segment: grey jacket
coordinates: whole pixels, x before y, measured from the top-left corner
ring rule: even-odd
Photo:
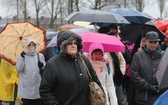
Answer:
[[[40,70],[38,66],[38,56],[37,51],[36,51],[32,53],[28,50],[28,47],[29,43],[33,41],[35,43],[37,43],[33,40],[31,39],[27,41],[26,54],[24,58],[20,56],[18,58],[16,64],[16,69],[19,73],[19,77],[18,92],[18,96],[22,98],[31,99],[39,99],[40,97],[39,92],[39,88],[41,79]],[[45,64],[45,62],[43,54],[39,53],[39,59],[43,64],[44,66]]]
[[[136,53],[135,54],[132,61],[131,66],[131,79],[135,87],[135,100],[137,104],[138,105],[153,105],[154,101],[159,97],[161,93],[154,94],[149,91],[149,86],[154,85],[158,85],[156,77],[156,70],[159,64],[161,58],[163,54],[163,52],[161,51],[157,51],[157,53],[147,53],[147,52],[143,50]]]

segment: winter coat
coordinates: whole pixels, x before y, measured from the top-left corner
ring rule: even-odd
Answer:
[[[45,105],[90,105],[89,97],[88,78],[86,71],[82,62],[80,59],[80,57],[78,54],[77,58],[72,58],[69,56],[61,56],[60,54],[57,56],[55,56],[48,61],[44,69],[44,72],[43,77],[41,83],[40,90],[40,94]],[[100,82],[96,74],[89,61],[85,57],[85,61],[87,65],[93,79],[95,81],[101,86]]]
[[[143,50],[140,51],[136,52],[133,58],[131,65],[131,79],[135,87],[135,100],[137,104],[138,105],[153,105],[154,101],[159,97],[161,93],[158,93],[154,94],[149,91],[149,86],[154,85],[158,85],[155,73],[160,61],[161,57],[163,54],[164,53],[160,51],[160,53],[158,50],[158,53],[149,53]]]
[[[97,82],[99,86],[103,89],[99,80],[91,64],[87,58],[83,55],[82,56],[80,52],[83,46],[81,37],[74,33],[70,31],[62,31],[58,33],[57,42],[57,44],[59,52],[58,56],[55,56],[50,59],[49,60],[46,65],[44,69],[44,74],[43,74],[41,83],[40,88],[40,95],[44,105],[90,105],[89,93],[89,89],[88,82],[89,84],[88,77],[85,66],[82,62],[81,57],[85,62],[88,68],[93,79],[93,81]],[[67,44],[71,43],[74,40],[78,41],[77,42],[77,48],[78,52],[75,57],[68,54],[66,49]]]
[[[16,69],[19,73],[19,77],[18,92],[18,96],[22,98],[29,99],[38,99],[40,98],[39,89],[41,79],[40,70],[38,66],[38,57],[37,50],[36,52],[38,45],[37,47],[36,41],[32,40],[34,39],[29,39],[26,44],[26,54],[24,58],[20,56],[18,58],[16,64]],[[36,50],[34,52],[30,52],[28,48],[28,45],[32,42],[34,42],[36,45]],[[45,62],[43,54],[39,53],[39,59],[43,64],[44,66],[45,64]]]
[[[91,55],[94,50],[96,49],[100,49],[103,53],[104,55],[104,50],[102,45],[97,43],[95,44],[91,44],[89,48],[89,54],[88,56],[91,63],[93,67],[96,72],[97,76],[98,76],[100,81],[102,85],[107,98],[107,105],[118,105],[117,100],[115,89],[113,80],[112,71],[113,70],[107,69],[107,63],[109,63],[104,60],[105,61],[94,61],[91,59]]]
[[[116,52],[116,54],[118,57],[120,65],[119,64],[120,68],[120,69],[123,75],[125,74],[126,68],[126,62],[121,52]],[[113,59],[110,54],[111,53],[105,53],[104,58],[105,56],[105,59],[109,61],[110,66],[111,70],[113,70],[113,71],[112,74],[113,72],[113,77],[115,72],[114,69]]]

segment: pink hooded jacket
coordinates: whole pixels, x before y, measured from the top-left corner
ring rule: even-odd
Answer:
[[[110,102],[107,97],[107,101],[107,105],[118,105],[117,102],[116,94],[114,85],[112,72],[108,72],[106,64],[106,61],[103,56],[102,56],[104,60],[102,61],[94,61],[91,59],[91,55],[94,50],[98,49],[102,50],[104,56],[104,49],[102,45],[103,44],[98,43],[94,43],[90,45],[89,50],[89,54],[87,56],[89,59],[94,69],[95,70],[98,77],[101,83],[106,94],[106,98],[107,96],[108,98],[109,96]]]

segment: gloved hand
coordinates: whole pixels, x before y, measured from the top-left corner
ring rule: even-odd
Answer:
[[[21,53],[21,57],[25,58],[26,53],[24,51]]]
[[[38,61],[38,66],[40,69],[44,66],[42,62]]]
[[[150,85],[149,88],[149,92],[153,94],[155,94],[159,93],[159,87],[156,85]]]

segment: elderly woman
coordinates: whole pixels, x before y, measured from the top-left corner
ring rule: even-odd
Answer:
[[[47,63],[44,69],[44,73],[42,79],[40,87],[40,93],[42,100],[45,105],[90,105],[89,95],[89,91],[88,82],[89,84],[87,73],[85,68],[80,58],[81,56],[80,52],[83,46],[81,37],[74,33],[70,31],[63,31],[58,33],[57,42],[58,47],[60,52],[58,56],[55,56],[50,59]],[[95,81],[101,86],[100,82],[91,64],[88,59],[84,56],[83,55],[83,59],[84,59],[87,65],[94,82]]]

